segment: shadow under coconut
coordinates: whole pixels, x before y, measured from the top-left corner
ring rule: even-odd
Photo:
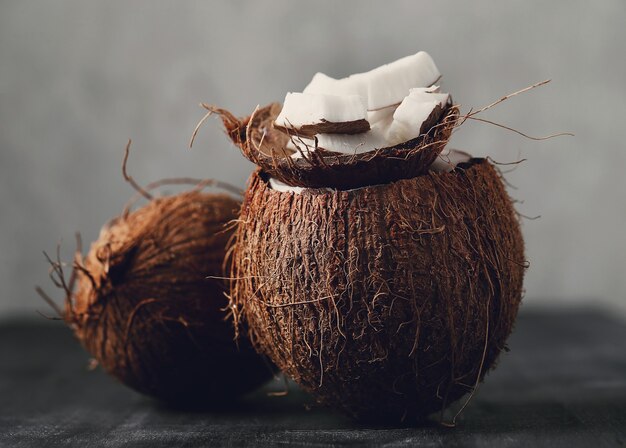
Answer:
[[[510,340],[511,352],[503,354],[496,370],[489,372],[469,404],[456,419],[456,428],[443,427],[439,422],[440,414],[433,414],[428,421],[383,422],[358,422],[336,411],[317,405],[312,397],[290,381],[287,395],[274,397],[268,394],[285,391],[283,379],[276,379],[257,391],[238,400],[233,400],[218,408],[191,411],[201,420],[251,422],[286,431],[315,432],[314,438],[322,444],[324,440],[340,442],[345,431],[347,440],[353,440],[354,434],[401,434],[413,442],[425,437],[466,440],[471,439],[503,443],[511,439],[559,441],[558,446],[565,446],[577,437],[604,437],[621,431],[626,441],[626,389],[624,381],[623,327],[603,314],[589,312],[551,313],[545,311],[538,313],[531,310],[523,314]],[[465,396],[445,411],[444,422],[450,422],[469,397]],[[158,404],[159,413],[171,415],[179,411]],[[602,341],[602,350],[598,350],[598,341]],[[582,359],[594,361],[585,364]]]
[[[183,420],[190,424],[206,421],[215,424],[231,425],[235,422],[247,426],[247,430],[272,429],[272,439],[273,443],[293,442],[294,433],[306,440],[315,440],[318,444],[362,441],[384,443],[397,441],[399,436],[406,443],[417,443],[424,440],[437,440],[448,443],[468,441],[502,444],[512,440],[525,441],[558,441],[557,446],[574,446],[581,436],[581,428],[585,428],[589,437],[609,437],[619,429],[619,420],[626,420],[626,396],[616,396],[611,401],[602,396],[582,396],[572,401],[536,397],[531,393],[521,400],[522,390],[511,390],[511,394],[502,394],[501,383],[503,376],[493,375],[493,385],[485,385],[474,397],[472,402],[456,420],[456,427],[446,427],[439,422],[440,414],[434,414],[426,421],[385,422],[381,421],[371,422],[355,421],[340,413],[316,404],[311,396],[292,383],[289,384],[289,392],[283,396],[267,396],[272,392],[282,390],[282,380],[275,380],[262,389],[243,398],[208,409],[189,408],[184,410],[156,403],[156,414],[166,421],[172,419]],[[461,400],[445,412],[444,420],[449,422],[465,400]],[[575,390],[565,387],[562,392],[571,397],[575,395]]]
[[[198,418],[205,418],[213,420],[236,421],[255,421],[275,425],[282,425],[303,429],[312,426],[322,429],[333,430],[349,429],[362,430],[374,429],[379,430],[387,430],[413,428],[435,428],[441,425],[434,419],[423,421],[406,421],[402,422],[381,420],[373,421],[366,421],[354,420],[339,412],[317,404],[313,398],[292,381],[285,382],[281,377],[276,377],[261,389],[241,397],[215,401],[211,403],[177,402],[165,402],[150,398],[146,398],[159,414],[179,417],[181,413]]]
[[[166,413],[174,413],[183,412],[196,414],[242,416],[247,414],[255,416],[260,413],[267,414],[286,414],[291,415],[308,412],[319,407],[310,396],[289,380],[287,384],[282,377],[276,376],[264,386],[243,396],[223,397],[210,401],[164,401],[147,397],[146,398],[158,411]]]

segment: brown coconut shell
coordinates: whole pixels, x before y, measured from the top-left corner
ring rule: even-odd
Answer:
[[[224,109],[216,108],[210,109],[220,115],[227,133],[231,139],[240,149],[245,157],[260,167],[268,174],[289,185],[313,188],[332,188],[342,190],[358,188],[369,185],[387,183],[402,179],[410,178],[426,173],[431,165],[446,145],[459,118],[459,109],[457,105],[447,106],[442,112],[438,107],[421,130],[422,134],[416,138],[397,145],[358,154],[346,154],[334,152],[319,148],[296,159],[289,157],[294,151],[285,147],[291,138],[297,142],[298,135],[289,135],[274,127],[273,123],[283,107],[276,102],[257,110],[247,118],[239,119]]]
[[[369,122],[365,119],[343,122],[332,122],[322,119],[320,123],[303,125],[297,128],[287,127],[276,125],[274,122],[274,128],[288,135],[296,134],[305,137],[313,138],[317,134],[321,133],[336,134],[356,134],[365,132],[371,129]]]
[[[228,243],[234,230],[226,225],[237,216],[240,203],[228,195],[192,191],[152,200],[142,208],[113,220],[102,232],[83,261],[79,256],[74,265],[79,287],[66,303],[65,317],[82,344],[104,369],[123,383],[145,394],[179,404],[214,405],[250,391],[264,383],[272,374],[267,362],[257,355],[245,339],[234,342],[235,331],[227,313],[226,285],[223,280],[223,267]]]
[[[242,208],[236,239],[232,276],[237,280],[231,293],[237,318],[247,320],[251,342],[321,403],[342,410],[356,418],[383,420],[421,419],[472,392],[505,347],[522,297],[522,282],[525,269],[524,247],[517,216],[498,172],[488,161],[475,159],[449,173],[432,173],[387,184],[346,191],[308,189],[299,194],[274,191],[268,186],[267,175],[259,169],[252,175]]]

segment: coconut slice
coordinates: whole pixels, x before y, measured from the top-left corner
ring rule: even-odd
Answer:
[[[428,53],[422,51],[413,55],[402,58],[394,62],[387,64],[361,75],[368,87],[368,109],[373,110],[399,103],[405,98],[409,89],[417,87],[427,87],[435,83],[440,78],[440,74],[433,60]]]
[[[303,89],[303,93],[310,94],[348,95],[357,95],[367,99],[367,85],[356,75],[352,75],[348,77],[340,79],[333,78],[323,73],[319,72],[314,75],[314,76],[309,84]]]
[[[340,134],[321,134],[317,136],[318,142],[318,147],[330,151],[345,154],[360,154],[370,152],[380,148],[390,146],[386,139],[386,135],[388,128],[392,122],[391,117],[378,122],[368,131],[364,133],[352,135]]]
[[[392,122],[392,116],[373,125],[369,131],[358,134],[319,134],[316,136],[317,144],[314,139],[296,137],[289,140],[286,147],[296,152],[290,156],[294,159],[302,158],[318,148],[331,152],[345,154],[360,154],[369,152],[389,146],[386,139],[387,130]]]
[[[437,82],[441,75],[434,62],[428,53],[421,51],[413,55],[402,58],[364,73],[355,74],[339,80],[330,77],[322,73],[317,73],[305,88],[303,93],[343,95],[354,94],[367,98],[367,108],[370,112],[398,104],[403,100],[411,88],[420,87],[427,87]]]
[[[308,136],[313,136],[320,133],[331,133],[354,134],[367,131],[370,127],[367,117],[367,106],[365,100],[359,95],[339,95],[296,93],[288,93],[285,98],[283,108],[273,124],[275,128],[289,134]]]
[[[418,88],[410,89],[409,95],[405,97],[393,114],[393,121],[387,133],[387,139],[390,145],[396,144],[407,141],[427,132],[438,120],[443,110],[444,106],[448,103],[450,98],[449,94],[441,93],[433,93],[439,89],[436,85],[430,88]]]
[[[373,111],[368,110],[367,115],[367,119],[371,126],[372,126],[382,121],[391,120],[396,109],[398,105],[393,105],[388,107]]]

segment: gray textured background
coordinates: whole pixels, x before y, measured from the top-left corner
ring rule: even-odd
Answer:
[[[444,76],[444,85],[463,106],[481,106],[504,94],[549,77],[552,84],[510,101],[484,116],[535,135],[571,130],[577,135],[537,143],[485,124],[469,123],[455,135],[452,145],[502,162],[529,159],[508,176],[522,213],[542,218],[523,222],[531,268],[527,275],[526,305],[555,304],[570,306],[591,302],[626,312],[626,189],[624,133],[626,62],[626,1],[440,2],[390,1],[381,2],[323,1],[218,2],[80,1],[14,1],[0,4],[0,314],[45,308],[33,291],[34,283],[48,285],[42,250],[54,251],[57,240],[64,239],[64,256],[69,256],[74,231],[81,230],[87,242],[95,238],[102,223],[119,212],[132,191],[121,179],[120,162],[127,137],[135,140],[129,169],[142,184],[159,178],[184,175],[219,178],[243,186],[252,166],[230,146],[215,120],[202,129],[193,152],[185,149],[189,137],[202,112],[196,104],[201,101],[219,104],[242,116],[259,104],[282,99],[287,90],[300,90],[317,70],[336,77],[366,70],[423,49],[431,53]]]

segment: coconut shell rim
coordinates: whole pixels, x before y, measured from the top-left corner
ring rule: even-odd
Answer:
[[[285,147],[291,137],[276,129],[272,124],[282,108],[281,103],[271,103],[263,107],[256,109],[250,116],[239,119],[225,109],[213,108],[212,110],[220,115],[227,134],[238,147],[246,158],[279,180],[290,186],[310,188],[331,188],[346,190],[413,177],[426,172],[449,141],[453,130],[458,125],[460,107],[455,104],[447,106],[438,118],[429,123],[428,131],[414,139],[395,145],[357,154],[337,153],[319,148],[296,160],[289,157],[296,152]],[[270,146],[263,149],[264,144]]]
[[[403,178],[387,182],[365,185],[351,189],[345,189],[345,190],[326,187],[303,187],[302,191],[297,193],[288,191],[285,192],[273,189],[269,184],[269,180],[272,176],[261,168],[259,167],[255,170],[254,174],[258,176],[262,181],[266,183],[269,191],[273,194],[297,194],[320,195],[330,195],[338,193],[348,193],[364,189],[384,188],[392,184],[411,180],[418,177],[430,175],[441,176],[451,175],[458,176],[464,171],[476,165],[484,163],[488,163],[488,159],[481,157],[472,157],[469,161],[460,163],[452,170],[448,172],[440,172],[430,171],[408,178]]]

